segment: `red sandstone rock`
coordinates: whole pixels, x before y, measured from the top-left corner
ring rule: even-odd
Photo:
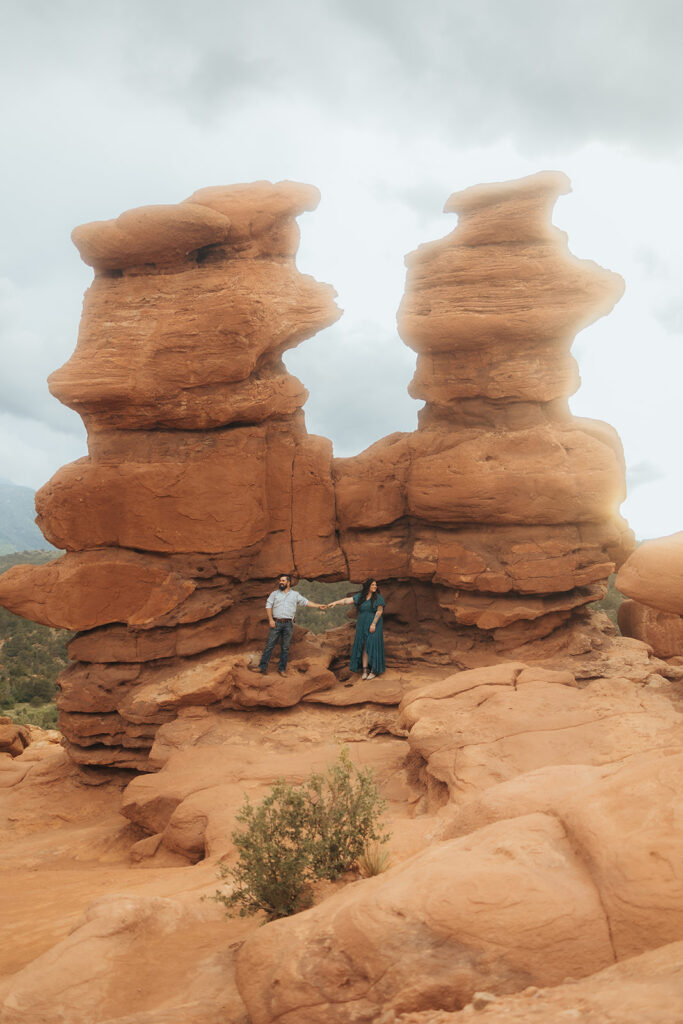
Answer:
[[[641,640],[649,645],[657,657],[670,658],[683,655],[683,616],[670,613],[630,600],[624,600],[618,608],[618,623],[622,634]]]
[[[159,725],[173,719],[183,708],[213,706],[226,708],[287,707],[297,703],[307,694],[336,684],[336,678],[329,669],[332,653],[326,651],[318,638],[302,638],[303,631],[298,631],[291,646],[287,677],[283,679],[273,670],[266,677],[250,671],[248,665],[257,663],[259,651],[248,652],[228,646],[205,650],[193,657],[159,657],[143,663],[78,665],[68,670],[60,680],[61,692],[56,701],[60,710],[59,726],[68,743],[71,755],[78,763],[100,765],[108,762],[142,769]],[[159,655],[159,651],[146,651],[148,657]]]
[[[635,550],[620,570],[616,582],[617,588],[629,598],[656,609],[676,615],[683,615],[683,531],[666,537],[644,542]]]
[[[612,674],[614,659],[630,678],[649,678],[647,651],[611,639],[612,626],[581,608],[600,594],[603,581],[632,547],[632,536],[616,512],[623,491],[623,456],[616,434],[604,424],[572,418],[566,402],[579,379],[569,349],[575,331],[609,310],[622,291],[619,277],[569,255],[564,236],[549,221],[553,203],[569,187],[565,176],[548,172],[518,181],[477,187],[448,200],[461,217],[455,232],[412,253],[398,325],[420,358],[412,392],[428,400],[415,433],[390,435],[354,459],[333,460],[329,441],[307,435],[301,410],[306,391],[283,367],[282,353],[338,318],[333,289],[297,272],[298,214],[316,207],[320,194],[307,184],[265,182],[199,190],[178,206],[149,207],[77,229],[73,237],[97,276],[86,297],[76,352],[51,379],[52,392],[82,415],[88,429],[89,455],[58,472],[37,496],[38,520],[47,537],[69,553],[49,568],[16,570],[0,583],[0,600],[44,622],[80,630],[69,651],[79,662],[61,680],[61,725],[71,754],[82,764],[143,768],[157,729],[189,706],[282,707],[328,690],[339,704],[333,673],[348,655],[349,629],[322,642],[296,638],[288,677],[259,680],[246,669],[265,641],[264,598],[281,572],[326,579],[381,577],[387,596],[387,649],[390,667],[482,665],[509,656],[576,666],[581,675]],[[400,675],[383,692],[383,700],[407,692]]]
[[[143,626],[154,621],[179,605],[195,590],[196,584],[171,571],[163,560],[131,551],[109,549],[70,554],[41,566],[17,566],[0,575],[0,602],[13,613],[43,624],[75,630],[87,630],[111,622],[125,622],[133,626]]]
[[[315,186],[285,180],[274,184],[264,181],[227,186],[201,188],[187,199],[184,203],[207,207],[228,218],[230,222],[229,244],[235,255],[243,257],[285,257],[296,255],[299,243],[299,233],[295,217],[302,213],[315,210],[320,202],[320,192]]]
[[[566,176],[546,173],[515,181],[475,187],[452,195],[444,209],[462,214],[458,227],[442,240],[422,245],[406,259],[409,270],[406,295],[399,311],[399,329],[405,341],[421,353],[487,346],[489,339],[505,340],[513,347],[517,340],[544,345],[570,336],[610,310],[623,291],[622,279],[590,262],[569,256],[564,236],[548,222],[557,195],[569,190]]]
[[[250,936],[238,954],[237,983],[254,1024],[265,1024],[277,1020],[287,1024],[305,1016],[311,1024],[376,1021],[380,1009],[399,1013],[428,1008],[458,1009],[469,1002],[477,990],[511,993],[532,985],[557,985],[569,974],[579,978],[614,962],[607,923],[599,898],[560,822],[546,815],[531,815],[484,828],[472,836],[436,845],[379,877],[360,882],[313,910],[271,924]]]
[[[203,190],[179,206],[145,208],[126,213],[118,221],[82,226],[73,236],[90,263],[107,270],[138,265],[132,274],[98,276],[86,296],[78,347],[70,360],[50,378],[50,388],[59,399],[102,426],[145,428],[161,427],[205,429],[237,422],[255,422],[296,412],[308,395],[299,381],[288,375],[280,360],[282,353],[336,320],[340,314],[333,301],[333,289],[297,272],[294,259],[299,237],[294,216],[317,205],[320,193],[310,186],[284,182],[274,186],[268,183]],[[122,240],[122,226],[132,232]]]
[[[676,817],[683,764],[679,726],[677,746],[663,746],[632,757],[617,756],[612,764],[591,768],[583,764],[530,771],[476,795],[466,787],[452,827],[459,827],[459,838],[437,844],[384,875],[352,886],[314,910],[260,929],[247,940],[238,960],[238,983],[254,1024],[292,1020],[304,1011],[312,1022],[369,1022],[384,1014],[461,1009],[482,989],[499,996],[590,974],[616,959],[623,960],[683,936],[683,877],[680,870],[683,835]],[[565,897],[564,909],[553,913],[556,899]],[[668,867],[653,871],[653,858]]]
[[[265,462],[266,431],[245,428],[212,435],[114,432],[98,439],[90,456],[61,469],[36,497],[39,525],[56,546],[77,550],[91,547],[118,546],[150,551],[239,551],[260,541],[267,532]],[[88,495],[88,516],[82,515],[82,503]]]
[[[0,754],[5,753],[10,755],[14,758],[22,754],[25,748],[28,747],[31,741],[30,732],[28,728],[14,723],[11,718],[4,716],[0,716]]]
[[[445,238],[423,246],[407,257],[408,273],[398,320],[403,339],[419,353],[411,394],[426,401],[416,433],[390,435],[353,459],[335,459],[334,470],[340,540],[352,578],[410,579],[438,585],[437,603],[454,614],[458,624],[472,629],[472,635],[452,637],[460,664],[467,645],[486,657],[477,633],[492,629],[495,652],[535,647],[535,659],[547,637],[563,634],[566,647],[577,647],[569,634],[577,615],[572,609],[600,595],[583,589],[605,580],[633,549],[633,537],[617,513],[625,494],[623,453],[617,435],[607,424],[571,417],[566,401],[579,382],[569,350],[574,333],[611,309],[624,287],[619,276],[569,255],[564,234],[550,224],[555,199],[570,188],[565,175],[546,172],[517,181],[479,186],[452,197],[445,208],[461,214],[457,228]],[[426,591],[411,584],[412,594],[400,615],[407,628],[419,621],[421,634],[432,645],[443,642],[442,626],[449,624]]]
[[[429,453],[429,440],[425,454],[412,460],[406,483],[406,510],[423,520],[456,524],[465,522],[545,524],[602,520],[616,513],[619,503],[625,496],[622,473],[612,451],[579,430],[548,428],[529,431],[515,431],[508,434],[458,435],[456,447],[447,443],[440,452]],[[417,456],[421,446],[418,439],[415,446]]]
[[[406,576],[464,590],[482,591],[488,594],[505,593],[512,590],[522,594],[550,594],[568,590],[604,579],[631,544],[631,537],[608,522],[570,526],[491,525],[448,528],[427,526],[413,521],[370,530],[350,529],[342,533],[341,542],[352,579],[363,579],[375,573],[382,579]]]
[[[155,1021],[177,1022],[191,1020],[200,1024],[214,1024],[220,1019],[246,1024],[242,1005],[231,984],[231,954],[219,961],[214,951],[225,928],[206,907],[190,904],[180,892],[170,897],[135,893],[114,893],[98,898],[83,911],[69,935],[13,977],[2,1010],[4,1023],[13,1024],[29,1020],[52,1024],[69,1019],[70,1024],[91,1024],[108,1021],[134,1024]]]
[[[224,215],[195,204],[150,206],[128,211],[113,221],[95,222],[75,228],[71,236],[84,261],[99,271],[108,271],[148,264],[166,263],[185,258],[207,245],[214,245],[225,240],[229,234],[230,222]]]
[[[565,984],[545,989],[531,986],[519,995],[499,998],[486,1007],[486,1024],[565,1024],[572,1020],[580,1020],[582,1024],[611,1024],[614,1020],[622,1024],[678,1024],[683,994],[680,965],[683,954],[683,943],[676,942],[609,967],[588,978],[577,981],[569,977]],[[461,1024],[465,1019],[460,1012],[427,1010],[400,1016],[400,1024]]]
[[[457,800],[544,765],[607,764],[654,747],[683,742],[683,716],[674,710],[670,701],[622,678],[598,681],[581,690],[576,689],[571,676],[509,662],[490,668],[462,672],[419,690],[413,690],[401,701],[402,721],[409,729],[408,743],[425,763],[425,770]]]

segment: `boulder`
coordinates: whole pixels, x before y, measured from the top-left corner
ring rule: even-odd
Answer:
[[[628,597],[639,603],[664,612],[679,616],[683,615],[683,531],[670,536],[644,542],[633,552],[621,568],[615,581],[618,590]]]
[[[683,717],[664,695],[643,691],[642,687],[626,679],[613,678],[596,681],[579,690],[572,675],[512,662],[482,669],[461,672],[406,694],[401,705],[402,723],[409,729],[408,742],[424,764],[425,773],[442,786],[450,799],[458,803],[494,785],[542,767],[554,765],[600,765],[613,763],[645,750],[683,742]]]
[[[625,600],[620,605],[618,611],[618,623],[622,634],[640,640],[649,645],[656,656],[664,659],[683,656],[683,616],[662,610],[631,600]]]
[[[14,723],[12,719],[6,716],[0,716],[0,753],[9,754],[12,758],[19,757],[31,742],[30,728]]]

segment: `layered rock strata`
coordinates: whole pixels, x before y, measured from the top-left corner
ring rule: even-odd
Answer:
[[[444,238],[421,246],[407,257],[406,291],[397,317],[401,336],[419,355],[410,394],[425,401],[416,433],[390,435],[353,459],[334,460],[340,538],[353,579],[371,575],[415,581],[401,594],[407,624],[457,625],[461,643],[466,643],[466,627],[475,627],[470,644],[489,637],[496,652],[508,651],[551,632],[572,619],[576,610],[600,597],[611,566],[624,560],[634,541],[617,509],[625,494],[623,456],[618,436],[608,425],[571,416],[567,401],[580,382],[570,349],[575,333],[609,311],[624,291],[621,277],[569,254],[564,233],[551,225],[550,215],[557,196],[570,190],[568,179],[560,173],[546,172],[515,182],[477,186],[451,196],[444,210],[460,214],[456,229]]]
[[[75,229],[74,240],[96,277],[86,296],[76,352],[49,380],[53,394],[80,413],[88,429],[88,456],[60,470],[37,496],[38,521],[47,539],[68,553],[48,566],[15,568],[0,580],[0,602],[16,613],[77,632],[69,650],[74,663],[60,679],[60,725],[73,757],[83,764],[145,769],[156,730],[187,706],[282,707],[334,686],[336,667],[348,659],[348,628],[322,641],[296,630],[287,680],[256,679],[247,668],[265,633],[263,598],[280,572],[333,580],[380,578],[388,595],[388,664],[399,667],[421,661],[467,668],[512,656],[531,661],[594,653],[606,641],[600,629],[585,628],[583,608],[603,595],[606,579],[632,546],[632,535],[616,512],[625,490],[620,440],[606,424],[571,417],[567,402],[579,379],[570,348],[575,332],[611,309],[624,287],[617,275],[569,255],[564,235],[549,222],[554,201],[570,187],[564,175],[547,172],[520,181],[475,187],[452,197],[445,206],[461,218],[453,233],[409,255],[406,291],[399,313],[400,334],[419,354],[411,394],[426,401],[415,433],[390,435],[354,458],[333,460],[330,441],[307,434],[302,409],[307,391],[283,366],[282,353],[338,319],[333,290],[296,270],[297,215],[318,205],[317,189],[288,182],[203,189],[176,206],[148,207]]]
[[[646,642],[660,658],[683,657],[683,531],[672,535],[643,543],[627,560],[619,571],[616,582],[617,588],[630,599],[619,605],[618,622],[623,634]]]
[[[247,667],[248,653],[264,636],[264,597],[278,573],[346,577],[346,565],[336,537],[331,442],[307,435],[301,410],[308,392],[283,366],[282,353],[338,319],[333,289],[296,270],[297,215],[317,207],[319,192],[308,184],[259,182],[250,185],[203,189],[178,205],[149,207],[127,212],[114,221],[83,225],[72,236],[84,260],[95,269],[95,279],[86,295],[76,352],[50,379],[51,393],[80,413],[88,429],[88,456],[60,470],[37,496],[38,521],[46,537],[68,553],[47,567],[21,567],[3,576],[1,601],[22,615],[78,631],[69,651],[75,662],[60,681],[60,726],[73,757],[80,763],[144,768],[157,727],[187,704],[241,707],[261,702],[278,706],[296,703],[306,691],[331,685],[330,656],[298,630],[292,656],[298,671],[284,685],[256,688]]]

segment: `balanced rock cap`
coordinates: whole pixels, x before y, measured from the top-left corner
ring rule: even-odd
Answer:
[[[223,214],[201,205],[188,203],[183,205],[157,205],[141,207],[127,211],[114,220],[93,222],[76,227],[71,236],[84,262],[98,271],[116,270],[148,264],[163,264],[177,261],[205,246],[222,242],[228,237],[231,221]]]

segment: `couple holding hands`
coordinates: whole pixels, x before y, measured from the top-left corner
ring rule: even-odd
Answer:
[[[271,655],[276,644],[280,640],[279,675],[285,676],[290,644],[296,611],[299,606],[307,606],[324,611],[335,606],[356,604],[358,616],[350,660],[350,669],[355,672],[362,672],[362,679],[371,679],[385,671],[382,619],[385,603],[376,580],[372,578],[366,579],[357,595],[339,599],[328,604],[318,604],[307,599],[291,588],[291,575],[282,573],[278,579],[278,588],[268,596],[266,608],[270,629],[259,664],[251,669],[265,675]]]

